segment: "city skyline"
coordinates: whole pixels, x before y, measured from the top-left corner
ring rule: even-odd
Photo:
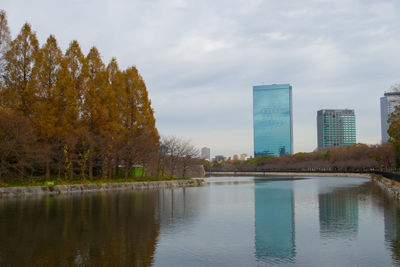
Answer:
[[[77,1],[66,3],[59,1],[18,1],[4,0],[1,7],[7,12],[12,38],[16,36],[25,22],[29,22],[37,33],[40,44],[44,42],[50,34],[54,34],[64,52],[71,40],[77,39],[86,55],[93,44],[102,52],[105,63],[115,56],[123,69],[131,65],[136,65],[146,82],[155,113],[158,131],[165,136],[173,135],[191,140],[196,147],[210,147],[213,155],[243,153],[252,154],[252,124],[251,85],[290,82],[296,89],[293,93],[293,126],[294,152],[309,152],[317,148],[317,135],[314,111],[338,107],[351,108],[357,111],[357,141],[369,144],[381,143],[380,98],[391,86],[400,83],[400,22],[398,18],[400,3],[394,0],[372,1],[309,1],[300,3],[287,1],[271,2],[252,1],[245,4],[239,1],[224,3],[185,1],[115,1],[111,3],[106,1],[87,2]],[[270,11],[268,16],[263,16],[264,9]]]

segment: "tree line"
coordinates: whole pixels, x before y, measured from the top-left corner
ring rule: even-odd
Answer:
[[[202,171],[190,169],[194,166],[202,163],[196,159],[198,151],[190,142],[176,137],[165,137],[161,139],[156,128],[154,113],[147,91],[145,81],[134,66],[121,71],[115,58],[105,65],[96,46],[92,47],[86,56],[84,55],[77,41],[72,41],[65,52],[61,51],[54,36],[50,35],[45,44],[40,45],[29,23],[25,23],[16,38],[12,41],[5,11],[0,11],[0,180],[32,180],[43,177],[47,180],[53,177],[61,178],[66,180],[99,178],[104,179],[133,177],[135,168],[141,168],[141,176],[154,176],[185,177],[189,175],[198,175]]]
[[[377,170],[386,171],[392,171],[396,169],[395,151],[394,146],[390,143],[385,143],[381,145],[374,145],[358,144],[351,146],[329,147],[317,150],[310,153],[298,153],[291,155],[284,155],[280,157],[266,156],[257,157],[244,161],[235,161],[222,163],[212,163],[208,166],[209,170],[218,171],[284,171],[288,170],[295,171],[335,171],[352,172]]]
[[[17,38],[11,40],[5,12],[1,10],[0,18],[0,177],[32,178],[42,176],[49,180],[52,175],[72,179],[77,175],[82,179],[98,177],[107,178],[119,176],[129,177],[135,165],[147,166],[151,167],[156,164],[160,139],[155,123],[154,114],[144,80],[134,66],[121,71],[115,58],[105,65],[97,48],[93,46],[85,56],[77,41],[72,41],[64,53],[59,47],[56,38],[51,34],[43,45],[39,44],[36,34],[28,23],[24,24]]]

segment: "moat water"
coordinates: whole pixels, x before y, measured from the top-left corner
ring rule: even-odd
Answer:
[[[225,266],[400,266],[400,206],[383,192],[368,179],[356,178],[319,177],[299,179],[240,177],[208,177],[209,185],[201,187],[168,189],[155,191],[122,192],[85,194],[21,199],[0,199],[0,266]]]

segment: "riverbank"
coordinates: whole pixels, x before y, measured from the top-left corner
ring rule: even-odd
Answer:
[[[400,200],[400,183],[396,181],[388,179],[380,175],[372,175],[372,179],[374,183],[378,186],[389,195],[394,198]]]
[[[308,177],[312,176],[312,177],[316,176],[323,177],[350,177],[367,178],[371,178],[371,174],[365,173],[327,173],[307,172],[207,172],[206,175],[219,176],[264,176],[268,177],[273,176],[297,176]]]
[[[140,182],[132,182],[110,183],[86,184],[55,185],[53,186],[30,186],[8,187],[0,187],[0,198],[9,197],[18,197],[34,195],[52,195],[76,193],[97,192],[132,190],[152,190],[165,188],[186,187],[191,187],[204,185],[206,182],[201,179],[186,179],[184,180],[179,180],[160,181]]]

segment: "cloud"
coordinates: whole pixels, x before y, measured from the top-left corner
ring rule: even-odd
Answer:
[[[99,48],[106,63],[115,55],[122,68],[132,65],[136,65],[146,81],[157,119],[157,126],[162,134],[179,136],[191,140],[199,147],[210,146],[213,154],[252,153],[252,86],[256,84],[289,83],[293,84],[294,130],[294,151],[312,151],[316,146],[316,111],[323,108],[353,108],[356,113],[358,142],[377,143],[380,139],[379,97],[393,84],[400,82],[400,22],[398,18],[400,3],[396,0],[352,0],[264,1],[258,0],[184,1],[180,0],[168,1],[159,0],[133,1],[59,1],[41,0],[37,1],[5,0],[2,6],[7,12],[12,32],[14,37],[24,22],[29,21],[37,32],[42,43],[50,33],[55,34],[62,48],[66,48],[71,40],[77,39],[86,53],[93,44]]]

